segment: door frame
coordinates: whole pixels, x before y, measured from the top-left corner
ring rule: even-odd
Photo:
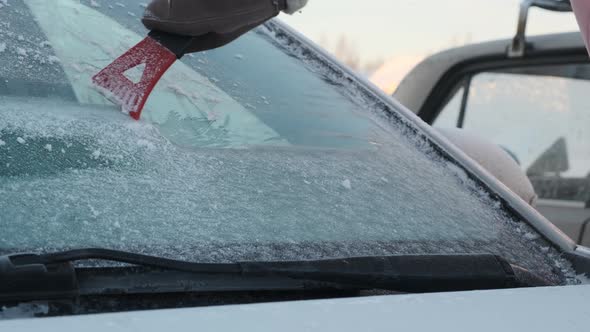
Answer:
[[[590,59],[586,49],[573,49],[564,51],[558,51],[528,52],[523,58],[509,58],[504,54],[472,58],[461,62],[451,67],[444,73],[433,87],[421,107],[416,114],[423,120],[429,124],[433,124],[443,108],[459,89],[464,86],[465,81],[477,74],[488,71],[495,71],[517,67],[531,67],[549,65],[578,64],[590,64]]]

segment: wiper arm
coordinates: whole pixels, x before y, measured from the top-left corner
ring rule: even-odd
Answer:
[[[276,262],[247,262],[220,264],[196,263],[113,250],[101,249],[82,249],[48,254],[19,254],[0,257],[0,302],[40,300],[70,297],[75,297],[79,292],[73,262],[84,260],[105,260],[161,269],[201,274],[237,275],[247,277],[283,277],[357,287],[363,289],[377,289],[404,292],[433,292],[507,288],[551,285],[548,282],[523,269],[511,265],[501,257],[489,254],[467,255],[406,255],[379,257],[364,257],[308,261]]]

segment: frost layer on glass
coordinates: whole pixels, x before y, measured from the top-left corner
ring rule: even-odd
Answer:
[[[323,258],[345,256],[426,253],[461,253],[490,252],[499,254],[544,275],[560,280],[563,274],[552,271],[555,266],[549,255],[555,252],[525,225],[510,218],[495,202],[477,190],[457,167],[430,153],[426,153],[396,130],[382,130],[389,143],[374,150],[319,150],[294,148],[204,149],[184,149],[169,142],[152,124],[124,121],[126,116],[101,109],[91,112],[72,105],[2,100],[0,163],[1,247],[4,251],[28,249],[35,250],[84,247],[120,248],[199,261],[274,260]]]

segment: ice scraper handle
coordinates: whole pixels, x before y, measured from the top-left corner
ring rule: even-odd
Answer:
[[[148,36],[172,53],[176,56],[176,60],[182,58],[185,54],[189,53],[190,48],[195,42],[196,37],[178,35],[156,30],[153,30],[149,32]]]

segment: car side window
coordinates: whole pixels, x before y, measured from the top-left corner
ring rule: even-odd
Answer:
[[[590,204],[590,112],[590,98],[587,97],[590,90],[590,76],[585,76],[590,70],[589,65],[564,65],[514,69],[501,72],[487,72],[478,74],[472,77],[463,123],[459,123],[460,110],[452,102],[447,104],[433,125],[437,127],[448,127],[454,124],[490,140],[506,149],[515,157],[526,172],[541,199],[549,199],[580,202]]]

